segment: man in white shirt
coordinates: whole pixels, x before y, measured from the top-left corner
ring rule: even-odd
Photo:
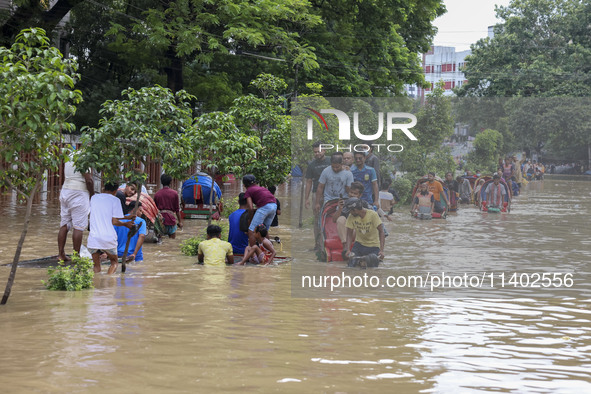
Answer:
[[[94,264],[94,272],[98,274],[101,270],[100,256],[102,251],[106,253],[112,265],[108,268],[108,274],[112,274],[116,271],[118,264],[117,249],[118,245],[117,238],[117,234],[113,226],[124,226],[131,230],[134,226],[135,215],[128,216],[124,217],[120,201],[115,195],[116,194],[118,185],[114,183],[106,183],[104,187],[104,192],[93,196],[90,202],[90,233],[87,241],[88,249],[92,256]],[[129,219],[132,221],[126,222],[121,222],[120,219]]]
[[[72,161],[72,156],[70,156],[70,160],[64,164],[64,177],[65,179],[60,192],[60,228],[58,234],[58,259],[69,262],[70,258],[65,254],[65,247],[68,231],[73,228],[72,238],[74,251],[80,253],[83,236],[83,232],[88,226],[89,202],[94,193],[93,179],[90,173],[82,173],[77,171]]]

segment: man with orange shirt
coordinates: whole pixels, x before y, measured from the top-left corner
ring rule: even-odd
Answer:
[[[435,172],[429,172],[428,177],[428,191],[433,193],[435,201],[434,204],[434,211],[438,213],[443,213],[449,206],[449,200],[444,192],[443,187],[441,183],[435,180]],[[445,201],[446,207],[442,207],[441,201],[441,196]]]

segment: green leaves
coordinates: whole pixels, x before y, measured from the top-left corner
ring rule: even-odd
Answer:
[[[93,168],[102,173],[104,178],[121,182],[123,177],[126,181],[145,183],[147,175],[136,168],[140,163],[147,164],[148,159],[162,161],[163,169],[174,178],[181,178],[195,161],[195,153],[191,141],[197,137],[190,102],[194,97],[181,90],[175,94],[168,89],[157,85],[136,90],[131,88],[122,91],[123,100],[108,100],[103,104],[101,113],[103,117],[98,128],[87,128],[83,129],[82,142],[84,147],[76,158],[76,166],[83,170]]]
[[[488,129],[477,134],[474,143],[475,150],[468,155],[468,163],[476,168],[486,172],[495,172],[497,168],[497,159],[502,156],[503,138],[501,133],[495,130]]]
[[[465,73],[468,81],[458,92],[463,95],[480,96],[540,96],[549,97],[558,95],[591,96],[591,80],[589,65],[591,61],[591,44],[588,33],[590,5],[586,2],[567,0],[524,0],[511,2],[508,7],[498,7],[497,16],[504,21],[502,25],[495,26],[495,38],[481,40],[472,47],[472,55],[468,58]]]
[[[58,49],[49,47],[49,40],[42,28],[24,29],[17,37],[11,48],[0,48],[0,151],[0,156],[6,159],[11,165],[7,168],[0,168],[0,185],[8,186],[29,197],[36,184],[46,170],[57,168],[65,153],[51,148],[60,145],[62,130],[71,130],[74,126],[69,122],[82,98],[80,91],[73,89],[75,79],[79,78],[76,72],[77,66],[75,62],[64,60]]]
[[[92,262],[89,258],[81,257],[75,252],[73,253],[71,265],[66,266],[64,262],[60,260],[58,268],[49,268],[48,271],[49,278],[47,282],[43,281],[42,282],[48,290],[76,291],[80,291],[84,289],[93,288],[93,281],[94,275]]]

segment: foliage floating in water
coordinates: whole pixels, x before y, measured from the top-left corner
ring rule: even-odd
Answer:
[[[80,257],[76,252],[72,256],[72,260],[71,265],[67,265],[61,260],[58,267],[48,269],[49,281],[41,281],[49,290],[78,291],[89,288],[93,288],[93,279],[94,275],[93,268],[93,263],[91,259],[84,257]]]

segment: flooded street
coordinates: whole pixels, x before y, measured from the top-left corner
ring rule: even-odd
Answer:
[[[127,274],[105,275],[106,268],[95,279],[95,289],[75,293],[46,291],[40,281],[48,278],[46,269],[19,267],[9,303],[0,308],[0,385],[2,393],[33,392],[274,392],[467,392],[476,391],[591,392],[591,286],[589,282],[591,254],[591,181],[583,178],[549,177],[544,181],[530,183],[515,201],[510,214],[483,214],[474,207],[464,207],[444,220],[417,221],[400,209],[393,216],[395,221],[387,223],[386,260],[375,272],[405,271],[552,272],[573,273],[574,286],[554,289],[471,289],[445,296],[417,297],[408,289],[362,289],[354,294],[324,291],[321,297],[305,297],[292,285],[293,271],[306,270],[341,272],[343,264],[318,263],[308,247],[313,238],[311,229],[292,229],[288,224],[292,204],[286,187],[277,191],[283,207],[278,231],[283,243],[283,253],[295,256],[292,262],[271,267],[229,267],[220,269],[195,265],[196,257],[181,256],[179,244],[205,225],[205,221],[187,220],[177,239],[144,246],[144,262],[127,266]],[[36,205],[21,260],[56,255],[60,205],[54,195]],[[20,234],[25,206],[15,206],[9,195],[1,200],[0,214],[6,220],[0,241],[0,264],[10,263]],[[0,266],[0,287],[4,288],[10,267]],[[67,250],[72,250],[69,236]]]

